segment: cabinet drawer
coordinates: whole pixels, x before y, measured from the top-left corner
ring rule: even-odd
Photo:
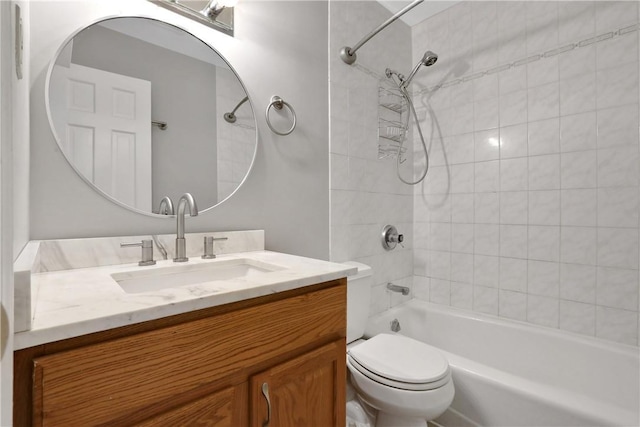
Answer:
[[[126,419],[134,423],[149,417],[153,413],[158,413],[163,405],[168,409],[177,405],[176,395],[189,394],[191,400],[207,393],[244,382],[257,369],[264,369],[265,363],[319,342],[326,342],[344,337],[346,333],[346,287],[342,285],[225,313],[206,318],[41,357],[34,359],[33,409],[34,425],[95,425]]]

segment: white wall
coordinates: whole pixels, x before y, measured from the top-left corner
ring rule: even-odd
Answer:
[[[327,2],[283,2],[243,1],[237,6],[235,38],[229,37],[142,0],[107,2],[95,0],[71,2],[49,1],[31,3],[31,132],[30,239],[63,238],[173,232],[175,221],[151,218],[128,211],[104,199],[87,186],[69,167],[59,151],[49,128],[44,105],[44,81],[48,63],[65,38],[78,28],[103,17],[118,15],[140,15],[157,17],[188,30],[212,45],[227,58],[243,79],[258,115],[260,141],[254,169],[242,188],[228,201],[211,211],[187,220],[187,231],[225,230],[262,228],[266,230],[266,244],[269,249],[325,259],[329,258],[328,122],[327,77]],[[279,137],[270,132],[260,112],[264,111],[272,95],[280,95],[295,108],[298,116],[298,127],[289,137]]]
[[[29,110],[30,72],[29,66],[30,58],[30,42],[29,19],[30,1],[23,0],[12,3],[20,5],[22,18],[23,32],[23,65],[22,70],[23,78],[18,80],[15,72],[12,73],[13,86],[12,90],[13,96],[12,102],[13,120],[13,219],[14,260],[18,257],[19,253],[29,240],[29,171],[30,143]],[[12,14],[16,10],[12,8]]]
[[[400,182],[396,175],[395,158],[378,159],[378,89],[381,80],[385,81],[384,72],[387,66],[407,74],[410,70],[410,27],[398,20],[376,36],[357,52],[358,58],[355,65],[347,65],[339,57],[339,50],[346,45],[353,45],[392,14],[378,3],[368,1],[330,1],[330,40],[331,158],[331,261],[356,260],[372,266],[374,280],[371,313],[375,314],[410,298],[386,290],[387,282],[412,287],[412,213],[413,209],[412,188]],[[389,253],[383,249],[380,239],[382,228],[387,224],[393,224],[407,237],[404,248],[399,246]],[[405,179],[412,179],[412,163],[409,159],[402,170]],[[407,146],[411,155],[410,138]]]
[[[13,318],[13,273],[12,264],[14,259],[12,222],[13,210],[12,198],[13,194],[12,187],[13,180],[12,161],[13,120],[12,89],[16,80],[16,76],[13,66],[13,43],[12,4],[8,2],[1,2],[0,7],[0,166],[0,318],[0,425],[11,425],[12,409],[13,363],[13,350],[12,341],[13,327],[11,319]]]
[[[439,63],[416,78],[425,90],[415,95],[417,102],[434,109],[422,125],[440,131],[431,152],[432,166],[425,186],[415,189],[415,259],[416,291],[432,301],[634,345],[638,345],[639,256],[639,95],[638,30],[620,36],[616,31],[638,23],[638,2],[464,2],[413,27],[413,54],[416,61],[427,48],[440,53]],[[592,44],[590,38],[607,34],[609,39]],[[521,66],[518,61],[527,57],[535,60]],[[574,46],[562,53],[555,49]]]

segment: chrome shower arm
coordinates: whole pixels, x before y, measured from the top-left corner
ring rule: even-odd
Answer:
[[[240,107],[242,105],[248,100],[248,96],[245,96],[237,105],[231,112],[225,113],[223,117],[227,122],[231,123],[235,123],[237,119],[235,115],[235,113]]]
[[[231,114],[235,114],[235,113],[240,107],[242,105],[248,100],[248,96],[245,96],[237,105],[232,111]]]
[[[394,21],[425,0],[415,0],[392,16],[368,34],[353,47],[354,48],[346,46],[341,49],[340,54],[341,59],[346,63],[350,65],[357,60],[356,51],[372,38]]]

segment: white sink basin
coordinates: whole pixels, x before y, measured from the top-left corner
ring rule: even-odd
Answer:
[[[250,278],[284,269],[283,267],[246,258],[185,265],[177,265],[166,267],[132,271],[112,274],[111,276],[126,293],[139,293],[156,291],[169,288],[173,288],[209,282],[243,278]]]

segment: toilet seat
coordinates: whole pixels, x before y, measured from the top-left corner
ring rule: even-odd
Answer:
[[[348,355],[347,362],[347,366],[350,367],[369,379],[385,386],[408,391],[428,391],[437,389],[447,384],[450,380],[450,374],[447,372],[444,377],[440,378],[439,380],[427,383],[412,383],[395,381],[376,374],[368,370],[352,358]]]
[[[416,340],[400,335],[380,334],[348,350],[347,361],[348,366],[375,382],[391,387],[404,390],[420,391],[433,390],[446,385],[451,379],[450,369],[446,358],[435,348]]]

